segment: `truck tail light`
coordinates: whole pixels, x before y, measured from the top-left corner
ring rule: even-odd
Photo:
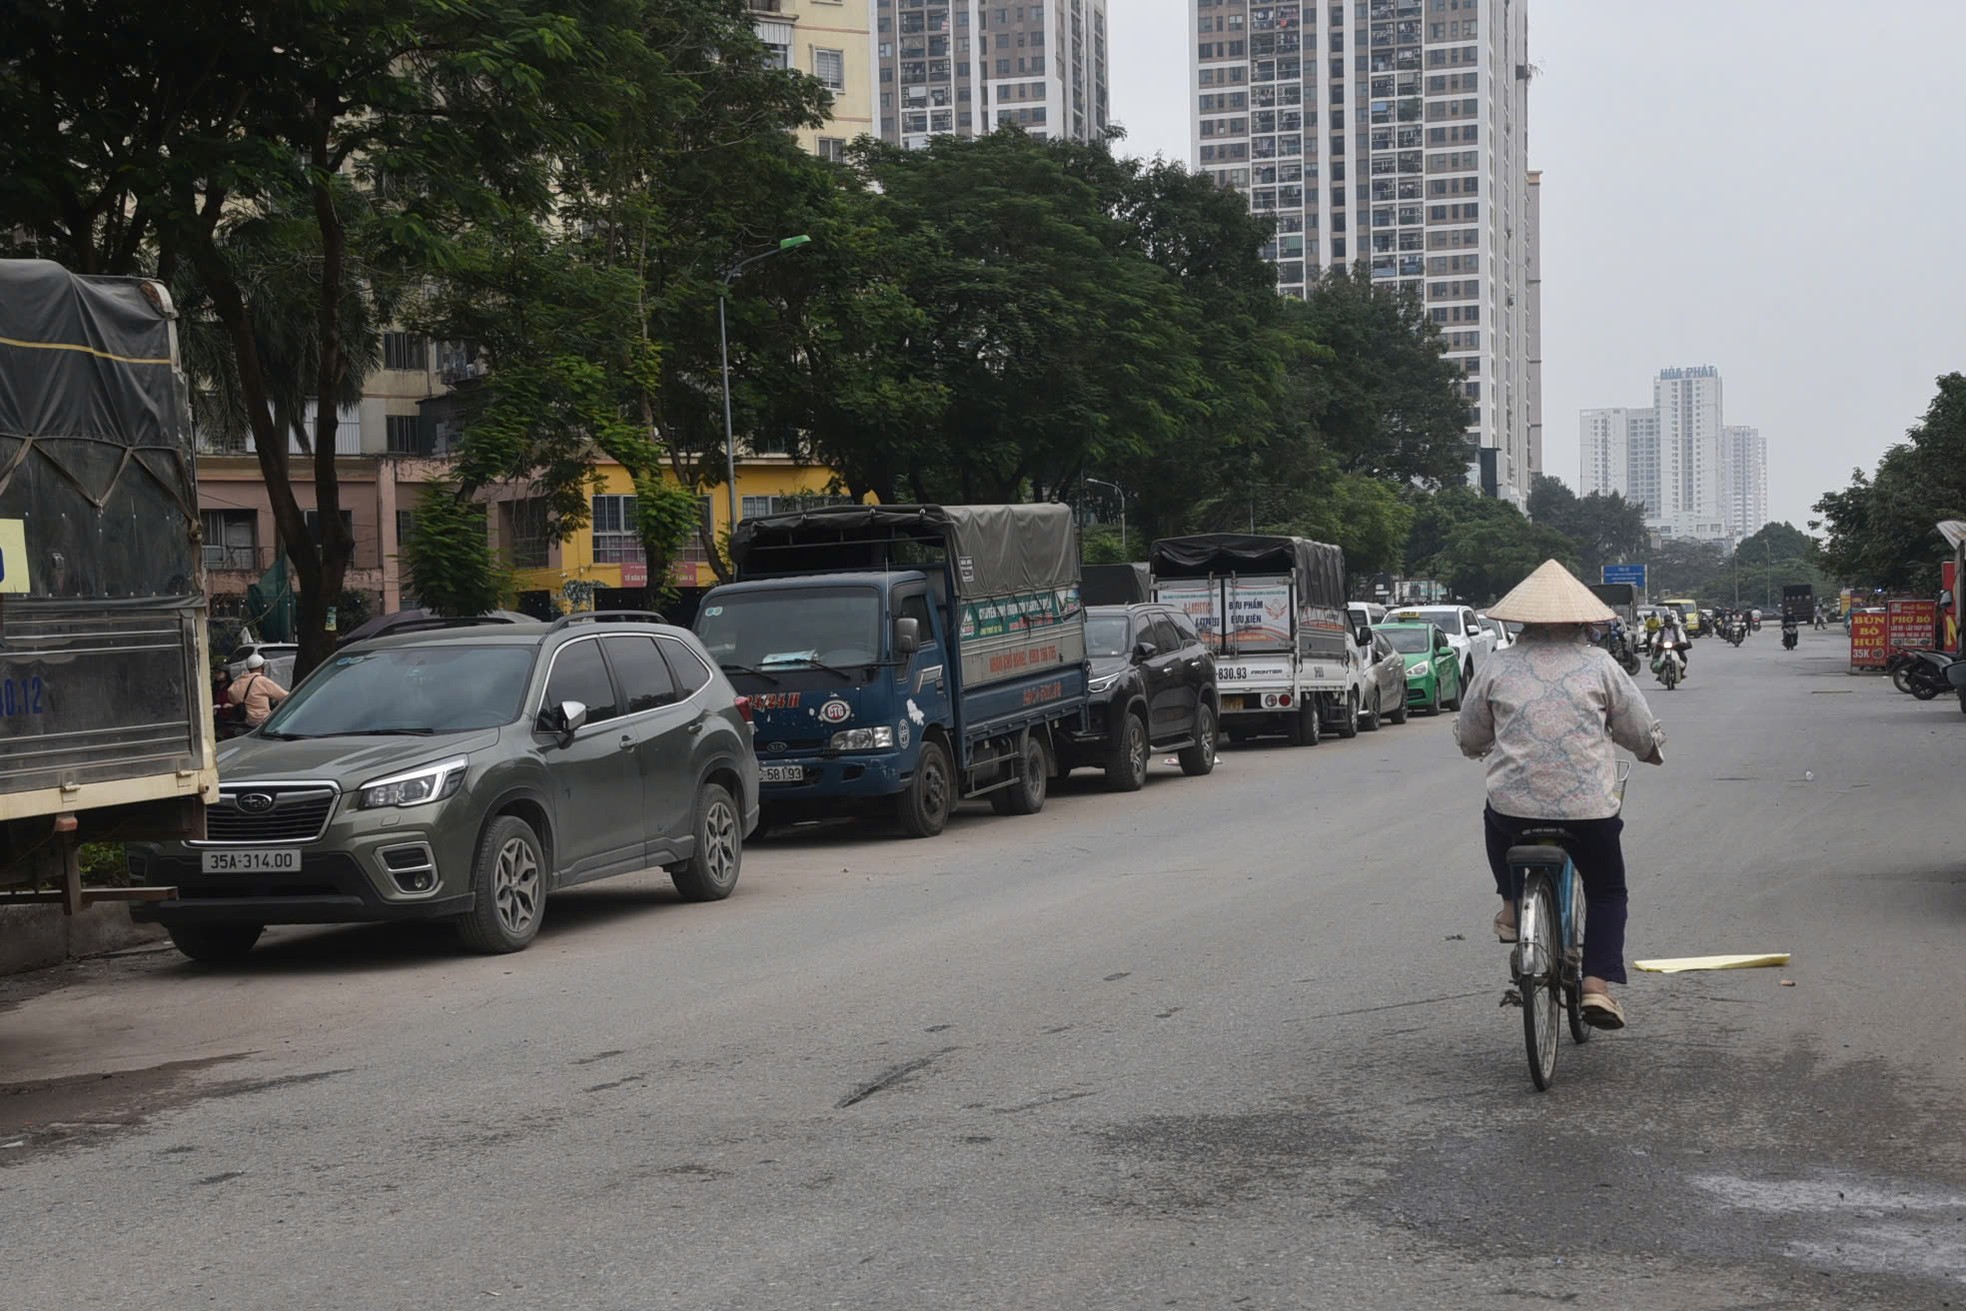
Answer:
[[[1288,708],[1293,701],[1290,693],[1279,694],[1277,700],[1278,706]]]

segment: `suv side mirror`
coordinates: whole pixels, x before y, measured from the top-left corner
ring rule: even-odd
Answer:
[[[912,617],[903,617],[895,620],[894,633],[894,642],[897,653],[904,656],[911,655],[919,650],[921,642],[920,621]]]
[[[587,722],[588,708],[581,702],[569,700],[556,705],[543,707],[540,713],[538,726],[540,731],[558,736],[563,747],[570,745],[573,735]]]
[[[1152,658],[1159,653],[1156,647],[1151,641],[1143,640],[1136,643],[1133,649],[1132,658],[1135,663],[1143,662]]]

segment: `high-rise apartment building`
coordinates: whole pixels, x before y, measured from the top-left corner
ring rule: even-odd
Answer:
[[[875,97],[880,137],[889,142],[919,148],[937,134],[978,135],[1012,123],[1035,136],[1093,140],[1109,123],[1107,0],[875,0]]]
[[[1521,502],[1536,464],[1530,439],[1528,243],[1531,229],[1526,158],[1528,65],[1526,0],[1190,0],[1192,50],[1190,87],[1195,167],[1247,196],[1253,213],[1274,217],[1278,228],[1269,250],[1281,293],[1301,297],[1321,270],[1365,262],[1376,282],[1414,287],[1445,335],[1449,355],[1467,371],[1466,393],[1477,414],[1470,436],[1481,451],[1473,474],[1491,493]]]
[[[1524,217],[1526,230],[1524,277],[1527,301],[1525,341],[1526,345],[1525,375],[1529,466],[1532,476],[1543,473],[1541,270],[1540,233],[1540,171],[1528,171]]]
[[[874,133],[875,49],[871,38],[873,0],[745,0],[756,30],[780,67],[793,68],[818,78],[830,90],[833,100],[829,121],[819,127],[799,130],[798,136],[803,147],[833,161],[843,158],[845,147],[853,138]]]
[[[1723,462],[1728,470],[1729,512],[1736,540],[1752,536],[1768,523],[1766,442],[1757,427],[1729,425],[1723,428]]]
[[[1723,387],[1718,370],[1711,366],[1663,369],[1654,379],[1651,409],[1588,409],[1580,415],[1580,489],[1583,494],[1617,492],[1645,506],[1647,528],[1665,537],[1734,541],[1759,529],[1766,521],[1766,451],[1758,430],[1724,425]]]

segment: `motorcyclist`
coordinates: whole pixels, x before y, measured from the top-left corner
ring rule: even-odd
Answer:
[[[1683,672],[1690,667],[1690,644],[1682,618],[1676,609],[1668,608],[1662,617],[1660,630],[1654,642],[1655,664],[1676,649]]]

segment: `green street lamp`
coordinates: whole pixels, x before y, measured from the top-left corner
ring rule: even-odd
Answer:
[[[724,419],[726,434],[728,526],[733,533],[738,520],[738,502],[727,333],[727,297],[732,281],[747,267],[760,261],[811,243],[811,236],[803,234],[782,239],[775,247],[739,261],[722,274],[719,295],[719,320]]]

